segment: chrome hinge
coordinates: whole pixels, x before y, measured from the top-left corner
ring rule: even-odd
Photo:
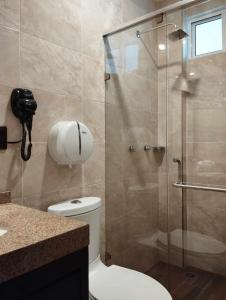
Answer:
[[[105,73],[105,81],[107,81],[111,79],[110,73]]]

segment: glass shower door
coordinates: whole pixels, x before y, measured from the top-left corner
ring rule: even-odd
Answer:
[[[177,64],[179,69],[169,67],[168,127],[168,143],[169,173],[168,177],[169,203],[170,280],[170,288],[175,300],[181,299],[204,300],[226,300],[226,147],[226,17],[226,1],[214,1],[203,1],[179,11],[169,14],[168,19],[177,16],[180,24],[189,35],[180,45],[169,46],[169,55],[171,59],[175,58],[174,46],[181,54],[181,64]]]
[[[105,38],[106,56],[106,203],[106,264],[116,264],[145,273],[167,284],[168,275],[167,271],[168,267],[167,219],[167,186],[166,149],[166,105],[167,87],[166,37],[165,16],[159,16],[136,26]],[[164,260],[164,274],[159,277],[158,270]],[[163,238],[159,248],[159,236]]]

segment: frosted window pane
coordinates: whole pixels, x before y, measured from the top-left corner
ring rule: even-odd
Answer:
[[[217,19],[200,24],[195,26],[196,34],[196,56],[199,55],[217,51],[222,50],[222,19],[220,18],[218,19]]]

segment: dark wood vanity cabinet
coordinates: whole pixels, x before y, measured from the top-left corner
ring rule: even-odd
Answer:
[[[0,284],[0,300],[73,300],[88,300],[88,247],[78,251],[31,272],[4,283]]]

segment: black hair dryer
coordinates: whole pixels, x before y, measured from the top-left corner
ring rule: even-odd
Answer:
[[[21,156],[24,161],[28,161],[30,159],[31,155],[31,150],[32,146],[31,139],[32,124],[33,116],[34,115],[37,108],[37,103],[34,98],[33,94],[30,90],[18,88],[17,88],[12,91],[11,98],[11,105],[12,111],[16,117],[20,120],[22,127],[21,153]],[[27,134],[28,132],[29,143],[26,151],[26,144]]]

